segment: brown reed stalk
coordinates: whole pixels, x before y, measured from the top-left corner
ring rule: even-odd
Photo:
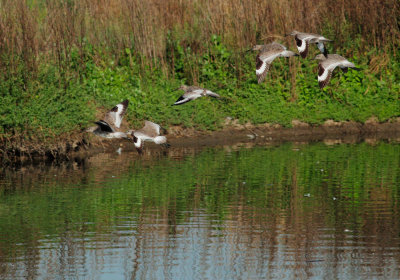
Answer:
[[[104,55],[118,59],[125,48],[131,48],[135,56],[147,58],[141,61],[144,65],[150,63],[152,67],[167,67],[167,47],[170,52],[167,42],[167,37],[177,40],[185,47],[190,47],[192,54],[200,54],[206,51],[211,35],[215,34],[220,35],[224,43],[234,50],[241,50],[256,43],[278,40],[293,44],[292,40],[279,37],[293,29],[310,32],[322,32],[328,29],[333,34],[336,46],[361,35],[364,48],[376,47],[389,49],[395,53],[400,45],[399,21],[400,17],[400,2],[396,0],[377,1],[373,0],[340,0],[336,1],[326,0],[216,0],[212,1],[204,0],[83,0],[79,1],[53,0],[32,1],[26,0],[0,0],[0,72],[15,71],[22,60],[28,72],[36,73],[38,61],[52,64],[55,60],[62,72],[67,72],[71,59],[71,50],[76,47],[84,61],[86,44],[91,44],[96,51],[92,56],[100,61]],[[196,71],[190,66],[191,75],[196,77]]]

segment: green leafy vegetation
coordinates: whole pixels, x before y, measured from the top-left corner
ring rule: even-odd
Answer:
[[[262,36],[284,34],[287,28],[274,24],[269,31],[255,19],[244,14],[242,20],[232,16],[228,22],[216,21],[212,30],[206,29],[208,11],[201,0],[181,12],[189,16],[183,24],[174,16],[168,17],[160,11],[171,6],[155,8],[149,4],[141,5],[135,1],[122,1],[118,4],[107,4],[109,9],[100,10],[95,1],[67,2],[18,1],[14,4],[7,0],[0,8],[0,26],[6,26],[0,36],[2,42],[0,64],[0,132],[3,140],[15,137],[31,140],[42,140],[80,131],[95,120],[97,111],[105,111],[124,99],[129,99],[130,105],[126,118],[130,126],[140,125],[145,118],[166,126],[179,125],[201,129],[214,130],[221,127],[226,116],[237,119],[242,123],[249,122],[256,124],[268,122],[290,126],[293,119],[319,125],[329,118],[338,121],[352,120],[362,122],[373,116],[382,122],[400,116],[400,59],[398,53],[399,31],[391,8],[375,2],[361,7],[355,15],[350,3],[341,3],[345,19],[340,20],[339,7],[321,8],[319,16],[315,18],[314,27],[334,41],[327,46],[330,52],[341,54],[360,67],[361,71],[350,71],[344,74],[337,70],[329,85],[321,92],[317,82],[317,62],[311,59],[317,52],[313,45],[307,58],[275,59],[264,83],[257,84],[255,74],[255,53],[245,52],[253,43],[273,41]],[[183,83],[200,85],[223,95],[223,100],[200,99],[181,106],[169,107],[183,93],[173,90]],[[273,0],[271,13],[270,18],[280,22],[279,3]],[[291,49],[296,50],[293,38],[277,38]],[[379,14],[371,13],[363,25],[359,18],[375,7]],[[383,19],[391,24],[380,25],[380,33],[374,29],[375,24]],[[299,13],[296,7],[292,7],[289,14]],[[178,1],[165,1],[178,6]],[[291,22],[291,26],[302,27]]]

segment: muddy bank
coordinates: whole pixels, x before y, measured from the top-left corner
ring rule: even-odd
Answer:
[[[264,144],[275,144],[288,141],[302,143],[322,141],[328,144],[345,143],[354,143],[362,141],[366,141],[372,144],[380,140],[400,142],[400,118],[390,122],[380,123],[373,119],[364,123],[350,122],[336,122],[329,120],[319,126],[314,126],[298,121],[292,121],[292,128],[285,128],[279,125],[263,124],[264,125],[240,124],[234,120],[227,119],[223,129],[216,131],[199,131],[192,128],[183,128],[178,126],[170,127],[167,136],[172,148],[187,148],[192,147],[233,145],[241,143]],[[41,145],[40,143],[21,143],[20,147],[15,146],[11,149],[1,148],[3,161],[22,161],[38,159],[66,159],[77,156],[86,156],[94,153],[116,151],[120,148],[125,151],[131,151],[135,150],[133,145],[129,140],[99,138],[89,133],[81,132],[68,137],[61,138],[54,144]],[[160,147],[151,143],[146,143],[146,149],[161,149]]]
[[[337,142],[351,143],[365,140],[369,141],[386,139],[391,140],[400,140],[400,121],[381,123],[372,120],[363,124],[354,122],[341,122],[327,121],[322,125],[318,126],[314,126],[298,121],[292,121],[292,128],[285,128],[279,125],[264,124],[262,125],[250,125],[252,124],[239,125],[233,122],[220,131],[208,132],[200,132],[179,128],[171,128],[172,134],[169,138],[170,142],[180,146],[191,145],[211,145],[226,144],[244,141],[267,142],[276,143],[289,141],[294,142],[309,142],[329,140],[337,140]]]

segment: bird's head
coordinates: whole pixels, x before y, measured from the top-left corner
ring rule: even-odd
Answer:
[[[298,34],[299,34],[299,32],[295,30],[294,30],[290,33],[285,34],[285,37],[290,36],[294,36]]]
[[[326,58],[324,54],[319,54],[315,56],[314,59],[315,60],[325,60]]]
[[[265,46],[263,45],[255,45],[250,49],[247,51],[259,51]]]
[[[134,143],[137,142],[137,139],[134,134],[135,131],[133,130],[128,130],[126,133],[126,134],[130,140],[132,140]]]
[[[187,85],[181,85],[181,86],[175,89],[174,90],[174,91],[181,90],[185,91],[188,87]]]

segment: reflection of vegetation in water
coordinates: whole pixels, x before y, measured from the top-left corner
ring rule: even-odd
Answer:
[[[354,230],[367,231],[384,227],[387,222],[392,230],[399,231],[398,218],[394,223],[391,217],[399,217],[398,211],[400,162],[398,145],[381,144],[372,147],[366,144],[354,145],[327,146],[320,144],[301,146],[288,144],[277,147],[261,147],[228,151],[220,149],[210,149],[180,161],[163,158],[151,163],[142,160],[130,161],[125,158],[125,164],[120,164],[121,174],[114,173],[104,164],[93,163],[77,170],[66,169],[55,177],[52,173],[39,175],[34,182],[25,181],[25,185],[5,187],[0,197],[0,251],[4,257],[15,257],[16,249],[15,244],[22,244],[27,249],[38,246],[38,240],[62,236],[68,232],[84,235],[109,232],[121,221],[121,217],[139,217],[155,215],[164,217],[170,226],[182,223],[190,216],[192,210],[203,209],[220,223],[238,214],[245,220],[250,220],[258,213],[264,213],[269,220],[256,223],[284,223],[289,224],[303,221],[302,228],[316,219],[330,229],[346,225]],[[9,182],[20,175],[5,172]],[[383,209],[391,212],[393,216],[381,217]],[[373,229],[366,227],[367,222]],[[112,174],[118,175],[113,179]]]

